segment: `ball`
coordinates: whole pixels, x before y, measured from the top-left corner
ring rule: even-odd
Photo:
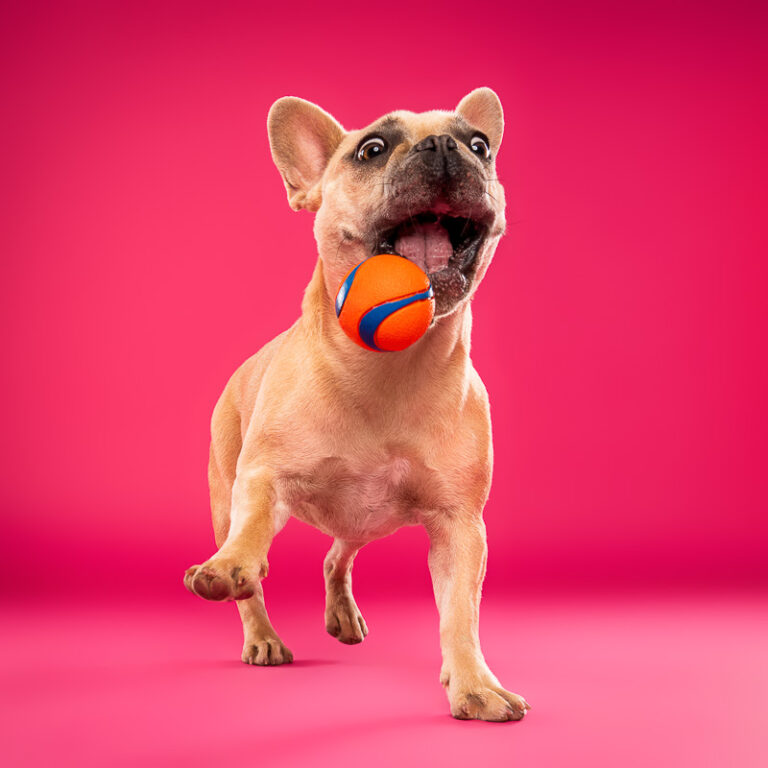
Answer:
[[[434,293],[428,275],[416,264],[404,257],[393,254],[382,254],[370,257],[353,268],[342,281],[336,296],[335,304],[336,314],[343,330],[356,343],[367,350],[378,351],[397,351],[405,349],[423,336],[434,318]]]

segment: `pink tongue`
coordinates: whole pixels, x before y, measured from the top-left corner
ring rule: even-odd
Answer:
[[[453,254],[453,250],[448,233],[444,227],[435,221],[434,223],[417,223],[407,229],[396,239],[395,246],[396,252],[417,264],[427,273],[435,272],[445,267]]]

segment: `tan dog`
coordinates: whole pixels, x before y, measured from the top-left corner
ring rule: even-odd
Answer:
[[[344,643],[360,643],[369,631],[350,590],[352,562],[360,547],[405,525],[424,525],[430,538],[429,562],[439,613],[443,661],[441,675],[454,717],[500,721],[521,719],[529,707],[523,698],[504,689],[483,660],[478,633],[478,613],[487,552],[483,512],[493,472],[488,393],[470,361],[471,297],[486,271],[505,226],[503,189],[496,178],[495,159],[503,135],[503,112],[495,92],[481,87],[463,98],[454,112],[392,112],[362,130],[346,132],[330,115],[307,101],[291,97],[278,100],[269,111],[268,128],[273,158],[283,178],[291,207],[317,212],[314,230],[320,254],[296,323],[244,363],[231,378],[213,412],[209,472],[212,513],[218,552],[208,561],[187,571],[184,582],[192,592],[209,600],[237,600],[244,628],[243,662],[260,665],[289,663],[293,657],[268,620],[261,583],[268,570],[267,555],[271,542],[292,514],[335,539],[325,560],[327,631]],[[437,314],[425,336],[403,352],[380,353],[364,350],[345,337],[334,313],[334,297],[344,275],[357,263],[380,252],[395,252],[416,262],[431,275]]]

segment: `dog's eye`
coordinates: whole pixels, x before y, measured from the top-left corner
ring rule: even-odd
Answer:
[[[387,148],[387,142],[382,138],[377,136],[369,138],[362,143],[357,150],[357,159],[363,161],[370,160],[383,154]]]
[[[471,140],[469,144],[470,148],[474,153],[483,158],[486,159],[490,157],[490,148],[486,139],[479,135],[475,135]]]

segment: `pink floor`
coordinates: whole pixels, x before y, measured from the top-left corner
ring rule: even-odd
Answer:
[[[304,598],[272,606],[273,620],[297,658],[293,665],[277,668],[251,668],[239,663],[240,631],[234,606],[208,604],[182,593],[151,604],[123,604],[106,600],[69,609],[37,602],[4,609],[1,635],[4,766],[313,766],[480,765],[491,759],[514,766],[768,766],[768,596],[743,593],[611,596],[487,596],[483,606],[482,636],[487,659],[506,686],[526,696],[534,708],[521,723],[493,724],[453,721],[437,679],[439,663],[435,609],[427,601],[359,601],[372,633],[361,646],[345,647],[324,633],[321,606]]]

